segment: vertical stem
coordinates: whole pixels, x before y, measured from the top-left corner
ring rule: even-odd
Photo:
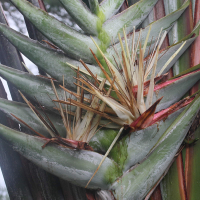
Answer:
[[[180,193],[181,197],[182,200],[188,200],[187,196],[186,187],[185,181],[184,170],[183,163],[182,154],[181,151],[177,157],[176,161],[178,172],[179,188]]]
[[[166,15],[165,14],[164,4],[163,0],[159,0],[154,7],[154,20],[158,20]],[[151,196],[151,200],[162,200],[161,190],[160,187],[160,183],[156,188],[152,195]],[[161,49],[163,49],[167,47],[168,45],[169,47],[169,42],[168,35],[163,42],[162,47],[161,45]],[[170,69],[169,73],[168,78],[172,77],[173,73],[172,69]]]
[[[64,199],[59,182],[58,178],[46,172],[19,155],[19,154],[13,151],[12,149],[2,142],[0,142],[0,159],[3,175],[4,175],[9,194],[11,199],[25,199],[29,200],[34,199]],[[0,61],[1,63],[19,70],[25,71],[23,66],[21,62],[22,62],[22,58],[20,54],[12,44],[6,39],[2,36],[0,36]],[[10,84],[9,85],[9,89],[10,89],[13,100],[23,102],[19,94],[17,89]],[[0,9],[0,21],[6,24],[6,20],[3,13],[3,10]],[[18,129],[19,125],[17,123],[15,127],[11,124],[4,124],[10,127]],[[28,131],[26,128],[25,132],[28,133]],[[6,117],[1,117],[2,120]]]
[[[188,198],[191,199],[191,191],[193,174],[192,170],[194,166],[193,162],[195,151],[194,153],[194,148],[193,144],[192,146],[187,145],[186,148],[185,167],[186,189],[187,187]],[[192,67],[200,63],[199,50],[200,52],[200,37],[199,35],[192,45],[191,50],[191,56],[190,54],[191,63],[190,67]],[[194,17],[194,21],[193,26],[195,26],[200,18],[200,0],[196,0],[195,7]],[[199,83],[200,82],[196,83],[190,91],[190,94],[194,94],[198,89],[199,87]],[[191,137],[192,139],[194,138],[193,133],[192,133]],[[190,9],[191,10],[192,10],[192,5]],[[193,11],[189,11],[191,12]]]
[[[158,185],[153,193],[150,198],[150,200],[162,200],[161,189],[160,190],[160,185]]]
[[[189,199],[190,199],[191,191],[191,186],[192,170],[192,165],[193,155],[194,151],[193,146],[191,146],[187,145],[186,148],[185,163],[185,175],[186,187],[188,198]]]
[[[154,8],[154,19],[157,20],[158,20],[166,15],[165,12],[164,2],[163,0],[159,0],[156,4]],[[163,49],[167,47],[168,45],[169,47],[169,40],[168,36],[167,36],[164,41],[160,49]],[[167,78],[168,79],[172,77],[173,77],[173,70],[172,67],[169,71]]]
[[[1,64],[17,69],[22,71],[26,71],[23,66],[22,64],[23,60],[20,53],[16,50],[16,49],[6,38],[1,35],[0,36],[0,60]],[[15,101],[19,101],[23,102],[23,101],[17,90],[13,85],[8,82],[9,89],[13,100]],[[1,4],[0,5],[0,22],[7,25],[7,21],[3,12],[3,10]]]
[[[164,4],[163,0],[159,0],[154,7],[154,19],[155,21],[160,19],[164,17],[165,15],[165,11]],[[167,47],[168,45],[169,47],[169,38],[167,37],[166,36],[165,40],[164,40],[162,45],[160,49],[163,49]]]
[[[190,59],[191,57],[191,63],[190,67],[192,67],[200,63],[200,58],[199,54],[200,48],[200,37],[199,35],[192,45],[191,50],[191,54]],[[196,0],[195,8],[194,19],[194,27],[200,19],[200,1],[198,0]],[[198,90],[199,82],[190,90],[191,94],[195,93]]]
[[[10,199],[14,199],[18,200],[19,199],[25,199],[30,200],[34,199],[32,196],[30,189],[28,185],[28,181],[24,173],[24,171],[19,154],[16,152],[14,152],[12,148],[7,145],[4,141],[0,140],[0,163],[1,169],[4,179],[8,192]],[[18,124],[15,124],[13,121],[9,120],[3,112],[0,112],[0,123],[13,128],[18,128]],[[0,98],[4,98],[7,99],[7,95],[5,91],[2,83],[0,79]]]

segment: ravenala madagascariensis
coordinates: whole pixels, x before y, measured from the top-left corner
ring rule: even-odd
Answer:
[[[23,127],[30,129],[28,134],[0,125],[0,138],[5,141],[23,156],[41,168],[60,178],[83,188],[87,188],[87,199],[148,199],[156,188],[160,199],[171,199],[172,189],[176,190],[176,199],[195,199],[196,190],[188,183],[192,176],[184,175],[183,167],[173,171],[170,167],[177,157],[177,166],[183,162],[181,158],[183,146],[198,146],[198,142],[194,143],[194,130],[187,136],[188,131],[200,108],[200,98],[198,92],[187,93],[200,78],[200,65],[195,61],[196,53],[194,45],[198,45],[199,25],[196,12],[198,11],[199,1],[177,1],[145,0],[135,1],[113,0],[105,0],[100,3],[96,0],[88,0],[88,8],[81,0],[59,0],[83,32],[79,32],[67,26],[25,0],[9,0],[44,37],[43,44],[27,37],[15,31],[5,24],[0,23],[0,33],[22,53],[46,73],[46,76],[36,76],[4,65],[0,63],[0,75],[16,87],[25,103],[0,99],[0,109]],[[190,20],[189,29],[181,26],[186,18]],[[187,164],[187,152],[185,169],[191,170]],[[167,178],[172,181],[173,186],[168,185]],[[193,54],[187,49],[192,45]],[[43,8],[42,0],[37,3]],[[177,177],[177,183],[173,183]],[[161,182],[160,187],[155,188]]]

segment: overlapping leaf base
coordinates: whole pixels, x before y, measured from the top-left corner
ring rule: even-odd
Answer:
[[[98,191],[102,199],[116,198],[122,200],[143,199],[148,197],[166,174],[174,159],[200,107],[200,100],[199,93],[183,98],[188,91],[200,78],[200,65],[178,73],[174,73],[174,77],[170,78],[168,72],[175,63],[174,72],[178,72],[181,57],[198,37],[200,27],[199,23],[183,37],[174,42],[169,32],[171,46],[161,49],[162,43],[166,41],[165,37],[173,26],[191,5],[189,0],[181,4],[177,10],[156,21],[149,24],[155,6],[158,0],[150,0],[130,1],[135,3],[122,12],[118,13],[121,7],[127,7],[127,1],[121,0],[105,0],[100,3],[96,0],[88,0],[90,8],[86,7],[81,0],[60,0],[63,6],[83,31],[82,33],[76,31],[62,23],[42,10],[37,8],[25,0],[10,0],[17,8],[44,36],[48,47],[15,31],[0,22],[0,33],[5,37],[21,52],[46,73],[47,77],[36,76],[0,64],[0,75],[18,88],[26,104],[0,99],[0,109],[23,127],[28,127],[33,135],[29,135],[0,125],[0,137],[11,145],[15,150],[40,167],[62,179],[66,180],[78,186],[85,187]]]

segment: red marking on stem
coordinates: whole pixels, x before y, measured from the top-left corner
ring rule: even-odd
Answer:
[[[200,71],[200,69],[193,71],[188,73],[176,78],[170,80],[164,81],[165,78],[167,74],[162,76],[163,77],[159,77],[155,78],[155,82],[159,80],[161,80],[161,83],[160,83],[156,85],[155,84],[154,91],[155,91],[159,90],[171,84],[172,84],[178,80],[183,78],[189,75],[197,72]],[[145,97],[148,93],[148,92],[150,81],[148,81],[144,83],[144,93],[143,93]],[[136,95],[137,97],[138,86],[134,86],[132,90],[135,97]]]
[[[166,15],[165,13],[165,9],[163,0],[159,0],[156,4],[154,8],[154,16],[155,20],[158,20]],[[163,50],[170,45],[169,42],[169,40],[168,35],[167,35],[160,49]],[[173,77],[173,69],[171,68],[168,73],[168,75],[165,80],[169,79],[169,78]]]
[[[194,148],[192,145],[186,145],[186,149],[185,162],[185,178],[187,193],[189,199],[190,199],[191,191],[192,177],[193,161],[192,162],[193,158]]]
[[[186,74],[174,79],[170,80],[167,81],[157,85],[155,85],[154,90],[154,91],[159,90],[173,83],[178,80],[183,78],[189,75],[198,72],[196,71],[200,71],[200,69],[199,69],[197,70],[196,70]]]
[[[182,153],[180,153],[177,157],[176,161],[178,172],[179,188],[180,193],[181,197],[182,200],[188,200],[187,196],[186,187],[184,173],[183,162],[182,157]]]
[[[142,129],[146,128],[151,124],[154,117],[155,111],[157,106],[162,99],[164,97],[162,97],[159,99],[147,110],[139,117],[133,122],[130,125],[130,127],[139,130],[137,129]]]
[[[194,147],[192,146],[187,145],[186,147],[185,164],[185,177],[187,193],[189,199],[190,199],[192,183],[192,176],[193,162],[194,156],[193,158],[194,151]],[[200,63],[200,58],[199,54],[200,50],[200,36],[198,36],[194,42],[191,47],[191,51],[190,60],[191,60],[190,67],[192,67]],[[196,0],[195,4],[194,21],[193,26],[195,26],[200,19],[200,0]],[[199,82],[197,82],[190,91],[190,94],[194,94],[198,89]],[[190,11],[192,7],[193,6],[190,6]]]
[[[153,119],[150,125],[155,124],[155,123],[165,119],[171,114],[184,107],[191,103],[195,97],[190,97],[192,98],[186,98],[176,103],[168,108],[161,111],[155,114]]]
[[[154,20],[158,20],[164,17],[165,15],[165,11],[164,4],[163,0],[159,0],[154,7]],[[169,40],[167,36],[164,41],[160,49],[165,49],[168,45],[169,47]]]
[[[42,0],[38,0],[39,6],[42,10],[46,11],[45,5],[44,4]]]
[[[47,142],[41,147],[44,148],[49,144],[51,143],[55,143],[59,145],[73,149],[86,150],[94,151],[92,150],[94,149],[85,142],[78,141],[62,138],[58,136],[57,136],[55,137],[54,137],[50,139],[45,138],[45,139]]]
[[[160,185],[158,185],[152,194],[150,198],[150,200],[162,200],[161,189],[160,190]]]
[[[200,63],[200,58],[199,54],[200,50],[200,37],[199,35],[193,43],[191,47],[191,53],[190,57],[191,63],[190,67],[196,66],[196,65]],[[195,6],[194,23],[194,27],[200,19],[200,1],[198,0],[196,0]],[[191,94],[195,93],[198,89],[199,82],[193,86],[193,87],[190,92]]]
[[[165,16],[165,11],[164,4],[163,0],[159,0],[156,4],[154,8],[154,16],[155,20],[157,20]],[[159,184],[151,196],[151,200],[162,200],[162,197],[160,189],[160,185]],[[169,39],[167,35],[162,45],[161,48],[162,49],[164,50],[168,45],[169,47]],[[167,79],[171,78],[173,76],[173,72],[172,69],[170,69],[168,75],[169,76],[165,79]],[[154,117],[155,119],[155,114]]]
[[[159,82],[164,82],[165,78],[169,75],[167,73],[165,74],[155,78],[154,81],[155,85],[157,83],[155,82],[161,81]],[[145,97],[148,93],[150,82],[150,80],[149,80],[145,82],[144,83],[144,92],[143,93]],[[137,85],[135,86],[134,86],[132,90],[135,97],[137,97],[138,87],[138,85]]]

